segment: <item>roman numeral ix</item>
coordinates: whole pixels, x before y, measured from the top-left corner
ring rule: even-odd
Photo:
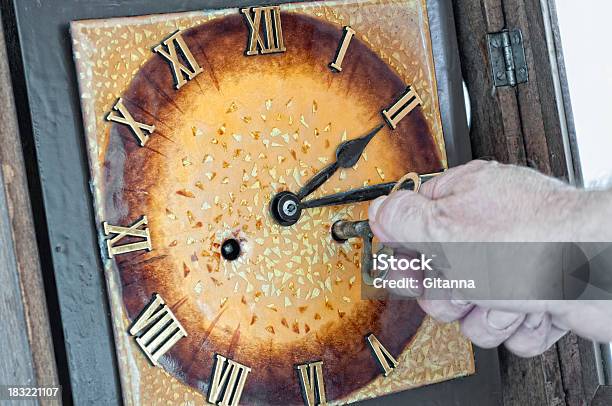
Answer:
[[[407,89],[400,99],[393,104],[390,108],[382,111],[383,116],[392,129],[396,129],[398,123],[418,106],[422,104],[422,100],[413,88],[409,87]]]
[[[380,342],[375,336],[374,334],[369,334],[366,338],[374,354],[377,359],[379,364],[383,370],[384,376],[386,376],[396,368],[398,364],[398,362]]]
[[[181,34],[180,29],[154,48],[154,52],[158,53],[170,63],[171,68],[175,81],[175,85],[176,89],[180,89],[184,85],[203,71],[191,52]],[[182,60],[186,61],[185,65]]]
[[[115,236],[106,240],[108,253],[109,257],[112,258],[116,255],[118,255],[141,250],[146,250],[151,251],[152,249],[150,233],[148,227],[140,228],[147,225],[147,217],[143,216],[140,220],[128,227],[118,226],[112,225],[106,222],[103,222],[104,233],[106,237],[113,235]],[[133,242],[121,245],[117,245],[122,239],[129,236],[144,239],[144,241]]]
[[[325,388],[323,374],[323,362],[320,361],[310,363],[297,366],[299,376],[304,399],[307,406],[326,405],[326,401]]]
[[[137,319],[129,330],[129,333],[133,336],[137,336],[136,341],[153,365],[159,366],[158,360],[163,355],[177,342],[182,338],[188,335],[180,323],[175,317],[160,295],[155,294],[152,302],[148,305]]]
[[[128,125],[139,141],[140,146],[144,146],[149,139],[149,135],[153,133],[155,129],[155,126],[137,122],[130,113],[124,104],[122,98],[119,98],[113,107],[113,109],[119,113],[119,115],[112,111],[107,115],[106,120]]]
[[[241,12],[245,17],[249,27],[249,39],[246,51],[246,55],[251,56],[253,55],[277,53],[286,51],[283,37],[281,21],[280,6],[264,6],[260,7],[241,8]],[[265,36],[262,39],[261,32],[263,27]]]
[[[248,375],[251,369],[232,360],[217,354],[208,394],[208,401],[213,404],[224,406],[237,406],[239,402]]]

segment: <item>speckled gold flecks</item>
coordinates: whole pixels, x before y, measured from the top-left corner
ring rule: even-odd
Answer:
[[[105,191],[101,188],[103,154],[107,144],[108,128],[105,116],[120,95],[128,86],[133,76],[152,55],[151,48],[177,29],[189,28],[228,14],[237,13],[237,9],[216,11],[200,11],[177,14],[74,22],[71,27],[88,153],[92,174],[92,182],[97,222],[101,223],[105,218],[102,204]],[[351,25],[361,39],[398,73],[403,80],[419,89],[425,115],[439,147],[445,166],[446,158],[439,112],[433,62],[424,0],[344,0],[338,1],[282,5],[282,11],[309,14],[339,25]],[[427,317],[413,342],[399,358],[400,366],[387,378],[381,376],[363,388],[336,403],[346,403],[473,373],[474,365],[471,344],[460,333],[457,324],[440,325]],[[124,400],[126,405],[203,404],[206,400],[201,393],[183,384],[162,369],[151,366],[126,333],[128,322],[123,307],[118,276],[113,270],[111,261],[105,260],[105,271],[108,283]],[[266,118],[244,116],[243,122]],[[184,159],[184,167],[193,164],[189,159]],[[407,22],[404,16],[400,22],[397,15],[410,16]]]

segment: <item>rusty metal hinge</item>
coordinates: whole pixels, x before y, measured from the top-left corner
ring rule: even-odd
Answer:
[[[491,66],[495,87],[514,86],[528,81],[528,71],[523,44],[522,32],[518,29],[504,30],[500,32],[487,34],[487,40]]]

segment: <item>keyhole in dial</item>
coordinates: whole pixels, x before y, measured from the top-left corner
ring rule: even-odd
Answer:
[[[221,249],[221,254],[224,259],[231,261],[236,260],[240,255],[240,244],[238,240],[234,239],[228,239],[223,242]]]

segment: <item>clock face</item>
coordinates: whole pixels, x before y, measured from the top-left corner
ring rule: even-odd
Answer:
[[[404,351],[414,343],[425,316],[413,300],[362,300],[361,259],[363,243],[358,237],[340,243],[332,238],[331,227],[337,221],[367,220],[367,202],[303,209],[296,220],[287,225],[271,214],[271,203],[280,192],[300,194],[320,171],[335,163],[337,147],[374,129],[379,129],[355,163],[339,169],[302,201],[396,180],[408,172],[429,173],[445,168],[444,151],[440,149],[439,118],[431,109],[435,88],[421,77],[407,83],[367,40],[371,32],[329,22],[323,18],[270,6],[238,9],[183,29],[173,30],[152,46],[152,55],[133,71],[128,85],[109,106],[104,125],[107,132],[97,158],[101,164],[94,187],[103,222],[104,254],[113,271],[118,295],[129,325],[123,332],[135,342],[149,362],[205,396],[211,403],[310,404],[346,399],[380,377],[393,373]]]

